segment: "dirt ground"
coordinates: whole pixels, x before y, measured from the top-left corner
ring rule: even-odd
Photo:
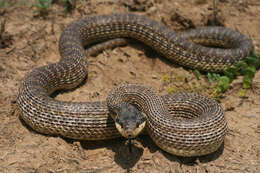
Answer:
[[[90,15],[132,12],[145,15],[162,22],[176,31],[181,31],[193,26],[203,26],[209,23],[207,19],[212,19],[213,8],[212,1],[202,0],[192,0],[188,1],[176,0],[95,0],[78,1],[74,10],[70,13],[66,12],[62,3],[54,3],[47,14],[39,14],[35,8],[18,0],[8,0],[8,5],[4,8],[0,8],[0,21],[3,27],[0,39],[0,149],[0,172],[15,172],[60,173],[71,172],[90,173],[113,172],[164,172],[170,173],[193,172],[217,172],[246,172],[255,173],[260,172],[260,70],[256,73],[252,89],[248,90],[245,97],[240,97],[239,92],[242,87],[242,79],[238,78],[232,83],[231,87],[220,99],[228,122],[229,130],[223,146],[216,152],[207,156],[189,159],[173,156],[159,149],[147,135],[136,138],[133,153],[129,153],[123,139],[93,142],[68,140],[59,137],[47,136],[34,132],[20,118],[16,99],[19,87],[25,76],[33,69],[40,66],[59,61],[58,41],[62,31],[67,24],[77,19]],[[210,96],[210,90],[205,89],[205,80],[198,81],[191,71],[179,66],[165,62],[165,59],[149,48],[140,43],[136,43],[110,50],[106,50],[96,57],[90,57],[89,74],[86,84],[72,92],[60,94],[55,99],[75,101],[91,101],[104,100],[110,90],[122,81],[126,81],[134,83],[142,83],[153,88],[161,94],[167,93],[170,86],[174,92],[187,90],[202,92]],[[260,2],[256,0],[220,0],[217,4],[217,16],[218,22],[229,28],[238,30],[251,38],[255,46],[256,51],[260,54],[260,36],[259,32],[260,24]],[[166,74],[173,82],[167,84],[163,78]],[[189,77],[189,83],[182,82],[185,76]]]

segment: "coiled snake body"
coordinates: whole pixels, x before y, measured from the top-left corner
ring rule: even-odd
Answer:
[[[214,101],[198,94],[176,94],[164,96],[159,96],[150,88],[135,84],[123,84],[112,90],[106,101],[100,102],[67,102],[54,100],[49,95],[59,89],[68,89],[76,87],[86,76],[88,63],[85,54],[84,45],[119,37],[128,37],[136,39],[150,46],[168,58],[181,65],[206,71],[220,71],[234,64],[249,54],[253,47],[249,39],[238,32],[221,27],[206,27],[179,34],[172,31],[163,25],[146,17],[133,14],[117,14],[101,16],[88,17],[72,23],[62,33],[59,44],[61,60],[56,63],[34,69],[26,78],[19,90],[18,103],[21,110],[21,116],[32,128],[41,133],[59,135],[74,139],[99,140],[114,138],[120,136],[109,113],[113,106],[122,101],[126,101],[136,106],[146,114],[147,122],[146,128],[151,137],[159,147],[172,154],[184,156],[195,156],[208,154],[218,149],[224,138],[227,127],[223,111],[220,105]],[[227,49],[205,47],[198,44],[226,47]]]

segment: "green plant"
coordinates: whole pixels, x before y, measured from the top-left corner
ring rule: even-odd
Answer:
[[[225,92],[225,91],[229,89],[231,81],[230,78],[229,78],[226,76],[221,76],[218,81],[216,89],[217,93]]]
[[[185,83],[188,83],[189,81],[189,76],[187,75],[185,75],[185,80],[184,78]]]
[[[199,70],[195,69],[193,72],[197,79],[200,80],[201,80],[201,72],[200,74]]]
[[[7,3],[7,1],[5,0],[0,0],[0,7],[2,8],[6,7]]]
[[[171,85],[168,89],[168,91],[170,94],[174,92],[174,89]]]
[[[220,74],[216,73],[208,73],[207,76],[209,82],[212,83],[215,81],[218,81],[220,78]]]
[[[229,89],[230,84],[237,76],[242,75],[243,77],[243,84],[242,88],[245,90],[250,88],[252,86],[252,82],[255,75],[256,71],[260,66],[260,58],[259,60],[260,55],[256,54],[255,50],[254,52],[253,50],[252,54],[242,61],[240,61],[235,65],[226,69],[223,73],[222,75],[214,73],[208,73],[207,77],[208,77],[209,82],[212,82],[217,81],[217,85],[216,90],[213,91],[213,93],[222,93]],[[246,91],[242,91],[239,95],[244,95]]]
[[[239,97],[245,97],[246,95],[246,89],[241,89],[239,92]]]
[[[47,14],[48,14],[48,8],[50,8],[52,4],[52,0],[34,0],[34,2],[31,2],[26,0],[22,2],[26,5],[27,4],[29,4],[37,8],[37,11],[33,11],[35,12],[39,12],[41,16],[42,14],[43,16]]]
[[[167,83],[171,83],[171,81],[168,75],[167,74],[163,76],[162,80]]]
[[[31,4],[36,7],[40,10],[44,10],[50,8],[52,4],[52,0],[36,0],[34,1],[36,2]]]

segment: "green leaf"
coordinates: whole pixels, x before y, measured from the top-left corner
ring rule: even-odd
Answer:
[[[42,8],[43,7],[39,4],[32,4],[33,6],[38,8]]]
[[[169,87],[168,91],[170,94],[174,92],[174,88],[172,87],[173,86]]]
[[[185,82],[188,83],[189,81],[189,76],[187,74],[185,77]]]
[[[171,83],[171,81],[168,75],[166,75],[168,74],[164,75],[162,79],[164,79],[162,80],[168,83]]]
[[[225,92],[228,88],[229,90],[230,79],[226,76],[221,76],[219,81],[217,87],[218,92]]]
[[[253,79],[256,72],[256,67],[254,66],[248,66],[244,71],[244,75],[249,77],[249,78]]]
[[[246,58],[246,62],[249,64],[247,65],[254,66],[257,68],[260,66],[260,60],[257,56],[253,57],[254,56],[250,56]]]
[[[251,76],[245,75],[243,79],[243,89],[247,89],[251,88],[252,84],[252,78],[250,77]]]
[[[240,61],[235,65],[235,69],[236,68],[242,73],[240,74],[244,74],[244,68],[245,70],[248,66],[244,61]]]
[[[220,79],[220,74],[214,73],[213,72],[213,76],[218,82]]]
[[[201,80],[201,74],[200,73],[196,68],[193,72],[197,79],[200,80]]]
[[[224,70],[230,73],[236,74],[238,71],[238,69],[232,66],[230,67],[226,70]]]
[[[246,93],[246,90],[245,89],[241,89],[239,92],[239,97],[245,97]]]
[[[223,71],[224,75],[226,76],[232,81],[235,79],[238,72],[238,68],[232,67],[229,68]]]
[[[220,77],[220,74],[216,73],[207,73],[207,78],[210,83],[213,83],[215,81],[219,81]]]
[[[214,81],[213,76],[211,73],[207,73],[207,78],[210,83],[213,83],[213,79]]]
[[[0,7],[4,8],[5,6],[6,8],[7,2],[6,0],[0,0]]]
[[[36,3],[33,3],[32,5],[40,9],[46,9],[50,7],[52,3],[52,0],[36,0]]]

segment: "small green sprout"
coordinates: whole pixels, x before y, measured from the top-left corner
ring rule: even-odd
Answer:
[[[40,10],[44,10],[50,8],[52,4],[52,0],[36,0],[34,1],[36,2],[31,4],[36,7]]]
[[[246,89],[241,89],[239,92],[239,97],[245,97],[246,95]]]
[[[195,69],[193,72],[197,79],[200,80],[201,80],[201,72],[200,74],[199,70]]]
[[[222,75],[215,73],[208,73],[207,76],[209,82],[211,83],[215,81],[219,82],[217,84],[216,90],[212,91],[214,95],[214,92],[221,93],[222,93],[229,89],[229,86],[232,81],[238,77],[236,76],[242,75],[243,77],[243,83],[242,87],[243,89],[247,89],[251,88],[253,79],[255,75],[256,71],[260,66],[260,60],[259,58],[260,56],[258,55],[253,51],[251,55],[243,60],[244,61],[240,61],[235,65],[230,67],[225,70],[224,70]],[[238,94],[241,95],[241,94],[242,93]]]
[[[174,91],[174,89],[171,85],[168,90],[168,91],[171,95]]]
[[[184,80],[186,84],[187,83],[189,82],[189,77],[190,76],[186,75]]]
[[[2,8],[6,7],[7,3],[7,1],[5,0],[0,0],[0,7]]]
[[[219,80],[216,88],[218,93],[222,93],[229,89],[230,79],[226,76],[221,76]]]
[[[168,83],[172,82],[171,81],[168,75],[167,74],[163,76],[162,80]]]
[[[41,13],[40,14],[40,15],[44,15],[43,16],[47,14],[48,14],[48,8],[50,8],[52,4],[52,0],[34,0],[34,2],[26,1],[24,1],[24,4],[29,4],[37,8],[37,12]],[[34,13],[36,12],[35,10]]]

